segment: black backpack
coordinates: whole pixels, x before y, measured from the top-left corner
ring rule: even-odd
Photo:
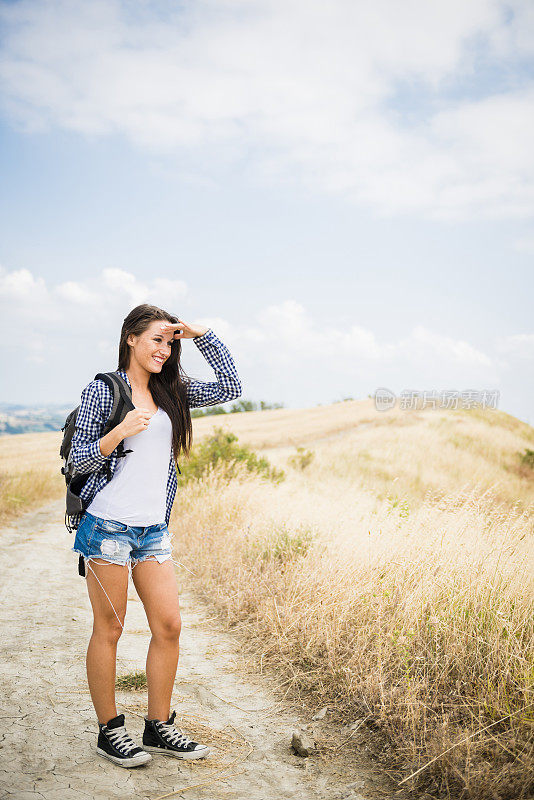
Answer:
[[[71,534],[78,527],[68,518],[81,514],[89,504],[80,497],[80,492],[91,473],[76,473],[70,457],[72,440],[75,430],[76,420],[80,406],[76,406],[68,415],[62,429],[63,437],[59,453],[64,462],[61,472],[65,478],[66,486],[66,502],[65,525]],[[113,397],[112,409],[102,434],[104,436],[121,422],[129,411],[135,408],[128,383],[118,374],[114,372],[98,373],[94,378],[103,380],[111,390]],[[117,457],[124,457],[132,450],[125,450],[122,440],[117,447]],[[106,472],[108,483],[112,476],[108,460],[106,466]]]

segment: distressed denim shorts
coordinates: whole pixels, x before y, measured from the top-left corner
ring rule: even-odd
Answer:
[[[72,550],[84,556],[86,560],[97,559],[120,565],[128,565],[133,568],[136,564],[149,558],[155,558],[160,564],[172,557],[170,535],[166,523],[161,523],[144,527],[132,526],[118,521],[104,519],[93,515],[85,511],[80,521]]]

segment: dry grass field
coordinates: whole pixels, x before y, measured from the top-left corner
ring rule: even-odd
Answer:
[[[5,523],[19,514],[37,507],[65,493],[65,483],[60,471],[62,463],[59,454],[62,432],[47,432],[0,436],[0,522]]]
[[[431,410],[375,412],[372,400],[344,402],[302,410],[281,409],[196,419],[194,425],[197,442],[221,425],[285,472],[285,479],[275,483],[241,466],[229,480],[224,463],[179,486],[170,527],[175,536],[175,558],[195,574],[182,573],[217,608],[261,670],[274,671],[288,692],[315,706],[324,705],[346,725],[361,720],[381,736],[384,762],[403,785],[438,796],[501,800],[531,797],[534,792],[534,581],[533,570],[534,472],[527,451],[534,449],[534,428],[496,410]],[[0,438],[1,515],[8,517],[64,491],[58,471],[60,433]],[[362,727],[346,744],[357,748]]]

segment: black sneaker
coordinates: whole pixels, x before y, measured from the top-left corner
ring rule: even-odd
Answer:
[[[107,724],[99,723],[99,732],[96,752],[112,761],[122,767],[126,768],[139,766],[152,760],[150,754],[137,745],[130,737],[126,731],[124,724],[125,719],[123,713],[109,720]]]
[[[147,751],[165,754],[183,759],[197,759],[207,756],[210,751],[206,745],[200,744],[190,739],[180,730],[174,727],[173,723],[176,715],[174,710],[168,721],[150,720],[145,717],[145,729],[143,735],[143,746]]]

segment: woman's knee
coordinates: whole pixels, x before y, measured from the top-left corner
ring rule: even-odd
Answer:
[[[123,631],[123,628],[118,619],[114,618],[104,619],[94,619],[93,630],[93,634],[99,638],[106,640],[107,643],[112,645],[117,643],[119,640]]]
[[[153,627],[152,633],[157,637],[175,641],[179,639],[181,628],[181,617],[179,613],[178,615],[172,615],[161,617]]]

